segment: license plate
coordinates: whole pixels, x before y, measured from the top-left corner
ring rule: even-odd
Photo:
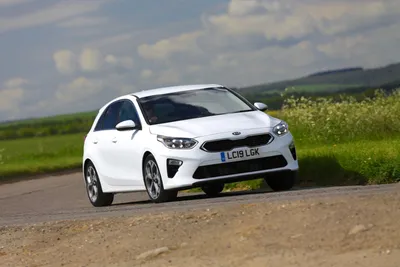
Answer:
[[[220,153],[221,161],[224,162],[233,160],[238,159],[255,157],[260,155],[259,152],[259,148],[253,148],[249,149],[245,149],[232,151],[226,152],[222,152]]]

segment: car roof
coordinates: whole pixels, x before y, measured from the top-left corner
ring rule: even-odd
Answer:
[[[217,87],[223,87],[222,85],[216,84],[195,84],[193,85],[184,85],[176,86],[164,87],[152,89],[145,90],[131,94],[131,95],[136,97],[139,98],[143,98],[148,96],[159,95],[178,92],[208,88]]]

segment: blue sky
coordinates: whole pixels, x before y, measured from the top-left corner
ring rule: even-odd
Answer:
[[[241,86],[296,77],[325,69],[353,66],[375,67],[400,61],[399,45],[400,41],[400,0],[288,0],[284,1],[262,0],[0,0],[0,120],[5,120],[75,112],[97,109],[111,98],[134,91],[177,84],[206,83],[217,83],[232,86]]]

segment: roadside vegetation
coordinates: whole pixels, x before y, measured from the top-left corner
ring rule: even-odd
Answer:
[[[16,122],[0,124],[0,140],[11,140],[28,138],[72,134],[88,131],[96,115],[96,112],[84,112],[86,113],[81,113],[56,116],[45,118],[17,121]]]
[[[288,122],[291,131],[295,137],[300,165],[300,180],[303,185],[334,185],[390,183],[400,181],[400,104],[400,89],[389,94],[377,90],[373,96],[360,101],[350,96],[344,96],[338,100],[327,98],[287,97],[281,110],[267,112],[271,115],[283,119]],[[81,164],[82,149],[85,133],[92,122],[88,119],[94,113],[85,113],[87,123],[79,133],[26,138],[20,138],[0,141],[0,179],[7,180],[17,176],[29,175],[74,168],[80,168]],[[226,189],[254,189],[262,186],[262,179],[252,181],[232,184],[227,185]],[[71,121],[83,121],[69,116],[66,124]]]

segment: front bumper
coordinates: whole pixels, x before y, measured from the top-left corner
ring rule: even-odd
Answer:
[[[240,181],[265,177],[272,172],[297,171],[299,167],[293,144],[293,137],[290,132],[281,137],[275,137],[271,144],[256,147],[258,154],[247,158],[242,158],[230,159],[224,162],[221,158],[220,152],[206,152],[200,149],[200,145],[205,141],[210,139],[210,137],[203,140],[198,138],[199,143],[196,147],[190,150],[175,150],[166,148],[160,142],[160,152],[155,155],[162,177],[165,190],[174,189],[183,189],[201,186],[203,184],[215,182],[229,182]],[[168,164],[168,160],[173,160],[174,165]],[[232,150],[246,149],[246,146]],[[176,161],[181,161],[182,163],[179,167]]]

